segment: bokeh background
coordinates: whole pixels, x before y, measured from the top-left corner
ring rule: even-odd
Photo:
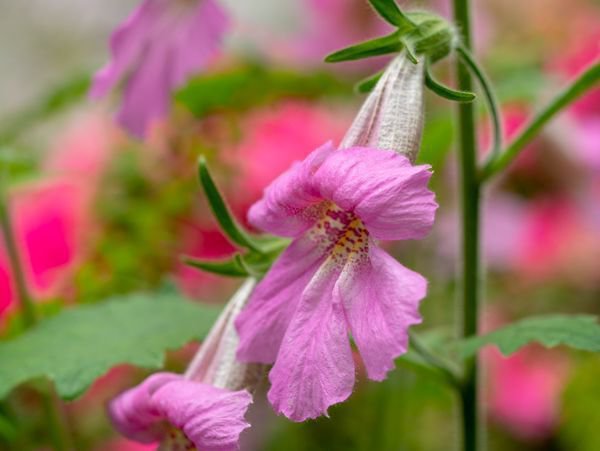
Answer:
[[[10,181],[10,197],[19,245],[26,260],[27,280],[45,315],[51,315],[72,304],[101,302],[117,294],[175,287],[192,299],[222,304],[239,282],[200,273],[179,263],[181,254],[214,259],[226,256],[235,250],[217,229],[197,184],[195,161],[204,153],[235,214],[243,221],[248,207],[259,198],[264,187],[291,164],[328,140],[339,141],[361,102],[352,84],[382,66],[387,58],[329,66],[321,62],[326,53],[386,31],[386,25],[371,12],[364,0],[281,0],[225,1],[235,21],[235,32],[209,70],[176,94],[169,119],[154,126],[144,142],[130,138],[110,120],[116,102],[93,103],[86,98],[89,76],[106,61],[108,34],[137,5],[135,0],[0,0],[0,159]],[[483,247],[487,265],[484,328],[489,330],[526,315],[556,312],[600,314],[600,89],[594,90],[561,114],[485,192]],[[600,3],[596,0],[480,0],[473,2],[476,52],[499,91],[506,137],[514,136],[534,111],[600,54]],[[368,382],[362,374],[351,400],[330,410],[330,417],[297,425],[275,417],[260,399],[252,409],[254,427],[244,436],[246,450],[443,450],[458,447],[460,426],[456,398],[438,377],[402,359],[384,383]],[[547,450],[596,451],[600,449],[600,357],[592,354],[530,346],[507,359],[494,349],[483,350],[485,409],[490,450]],[[458,246],[454,105],[428,93],[426,123],[420,160],[434,167],[432,183],[441,206],[433,233],[426,241],[389,246],[394,255],[429,279],[430,293],[422,305],[424,322],[418,329],[433,347],[456,333]],[[114,369],[81,398],[67,406],[79,450],[130,451],[152,449],[118,438],[105,416],[106,400],[145,377],[145,371],[125,366]],[[20,442],[34,449],[49,449],[49,437],[40,416],[39,400],[25,388],[13,393],[0,408],[23,419]],[[0,242],[0,334],[6,339],[19,331],[17,300],[5,250]],[[169,354],[168,368],[181,371],[196,345]],[[479,136],[482,160],[490,140],[488,119],[481,105]],[[402,5],[428,8],[447,16],[450,6],[443,0]],[[435,67],[439,78],[453,84],[447,61]],[[0,449],[18,449],[4,443],[0,435]]]

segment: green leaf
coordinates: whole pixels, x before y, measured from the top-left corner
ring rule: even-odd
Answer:
[[[355,90],[360,93],[367,93],[371,91],[375,86],[385,71],[380,71],[358,82],[355,87]]]
[[[234,243],[242,247],[261,252],[261,246],[251,237],[245,232],[232,215],[208,170],[205,157],[201,156],[199,159],[199,169],[198,167],[199,178],[210,205],[212,211],[226,236]]]
[[[533,342],[537,342],[547,347],[553,347],[559,345],[566,345],[576,349],[596,352],[600,352],[600,327],[595,316],[585,315],[570,316],[566,315],[549,315],[523,319],[488,334],[467,339],[459,343],[459,351],[464,358],[474,355],[482,347],[489,344],[495,344],[504,355],[512,354],[521,347]]]
[[[400,40],[400,35],[397,31],[392,34],[367,41],[354,45],[328,55],[325,59],[326,62],[331,63],[355,60],[398,52],[404,48],[403,44]]]
[[[389,23],[400,28],[409,27],[414,27],[414,25],[404,13],[400,9],[394,0],[369,0],[369,2],[381,17]]]
[[[191,340],[204,338],[219,313],[220,307],[195,304],[174,296],[138,294],[112,299],[103,303],[75,307],[63,310],[60,314],[40,323],[25,333],[11,340],[0,342],[0,398],[4,398],[11,390],[20,384],[41,377],[47,377],[55,383],[58,394],[65,399],[73,399],[82,394],[96,379],[104,374],[112,367],[119,364],[130,364],[151,369],[163,367],[165,350],[178,348]]]

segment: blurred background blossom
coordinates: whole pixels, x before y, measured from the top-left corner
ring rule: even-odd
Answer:
[[[238,282],[201,273],[184,265],[179,257],[226,258],[235,250],[216,226],[196,180],[196,160],[203,153],[236,218],[243,222],[248,208],[278,174],[328,140],[339,142],[362,98],[353,92],[353,83],[379,68],[387,58],[330,67],[320,61],[334,49],[387,32],[363,0],[222,1],[232,20],[232,33],[210,71],[196,76],[176,95],[168,116],[151,128],[146,140],[134,139],[114,124],[115,99],[93,104],[85,97],[88,77],[108,60],[108,34],[138,5],[136,0],[66,0],[15,2],[0,0],[0,145],[18,243],[26,271],[26,281],[47,316],[69,305],[98,302],[117,294],[174,287],[193,299],[222,304]],[[483,219],[483,251],[488,268],[486,302],[491,330],[512,319],[555,311],[600,313],[600,88],[587,94],[550,124],[487,193]],[[600,3],[596,0],[533,0],[482,0],[474,3],[476,51],[498,87],[506,139],[515,137],[537,108],[600,55]],[[595,451],[599,449],[600,357],[561,349],[548,351],[533,345],[506,359],[493,348],[483,351],[490,450],[544,450]],[[439,380],[401,359],[395,372],[381,385],[368,384],[360,373],[356,395],[347,403],[331,408],[331,418],[296,425],[283,421],[259,406],[253,415],[261,418],[261,426],[247,432],[248,450],[438,450],[456,438],[458,425],[449,420],[455,408],[452,394]],[[430,294],[423,303],[424,333],[454,333],[443,328],[454,320],[455,274],[458,265],[456,165],[453,150],[452,104],[428,95],[426,124],[420,161],[434,165],[432,184],[441,206],[434,234],[424,243],[404,243],[386,248],[410,267],[429,277]],[[150,448],[122,440],[110,427],[103,412],[106,401],[149,374],[133,367],[119,367],[97,382],[87,394],[67,407],[79,450],[136,451]],[[0,244],[0,334],[9,337],[19,329],[18,300],[4,244]],[[47,437],[35,435],[41,421],[34,396],[26,388],[10,396],[0,408],[16,411],[26,418],[25,433],[35,437],[33,449],[47,449]],[[195,346],[168,355],[167,369],[181,370]],[[483,160],[490,142],[488,118],[481,110],[479,143]],[[406,2],[447,15],[448,1]],[[450,69],[444,63],[435,69],[436,75],[452,85]]]

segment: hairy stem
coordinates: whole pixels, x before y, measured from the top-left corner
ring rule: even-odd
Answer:
[[[8,198],[5,185],[4,174],[0,173],[0,229],[8,255],[16,290],[23,316],[25,327],[29,328],[35,325],[38,321],[32,296],[29,292],[26,281],[22,263],[13,229]],[[51,429],[55,451],[69,451],[74,449],[71,443],[68,427],[62,405],[51,386],[47,392],[40,392],[44,409],[47,424]]]
[[[580,75],[573,83],[560,93],[544,108],[537,114],[533,118],[505,150],[496,157],[489,160],[482,170],[481,177],[481,181],[486,180],[506,168],[519,154],[525,147],[554,116],[588,90],[600,82],[600,62],[596,62]]]
[[[470,337],[478,332],[478,314],[480,287],[479,244],[479,225],[480,189],[477,170],[477,156],[474,106],[470,103],[462,103],[458,105],[459,115],[459,151],[462,222],[462,287],[463,337]],[[477,356],[464,360],[464,382],[461,393],[463,424],[463,442],[465,451],[476,451],[481,440],[480,434],[478,392],[478,363]],[[470,4],[468,0],[454,0],[453,5],[455,23],[460,31],[464,47],[469,51],[471,47]],[[458,90],[473,92],[473,82],[468,68],[462,60],[457,60],[456,67]]]

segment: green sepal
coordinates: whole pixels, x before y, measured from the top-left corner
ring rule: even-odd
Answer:
[[[441,97],[452,101],[461,102],[471,102],[475,100],[476,96],[474,93],[465,91],[456,90],[444,85],[433,77],[428,67],[425,73],[425,83],[426,87]]]
[[[199,156],[198,171],[199,179],[208,200],[211,209],[224,233],[233,243],[245,248],[253,250],[258,252],[262,252],[260,244],[253,238],[247,234],[234,218],[214,181],[208,169],[205,157]]]
[[[252,251],[245,254],[237,253],[229,259],[221,260],[202,260],[187,256],[182,257],[182,261],[188,265],[206,272],[217,274],[230,277],[246,277],[251,276],[259,278],[263,276],[270,268],[279,255],[289,244],[289,240],[268,236],[261,237],[264,247],[260,253]]]
[[[406,55],[409,60],[414,64],[418,64],[418,59],[416,55],[416,52],[414,47],[410,41],[403,41],[404,49]]]
[[[240,264],[239,260],[236,258],[238,254],[233,258],[225,260],[202,260],[186,256],[182,257],[182,261],[187,265],[201,270],[207,272],[224,276],[233,277],[247,277],[249,274],[245,267]]]
[[[356,60],[376,56],[399,52],[405,47],[400,40],[400,33],[396,31],[392,34],[360,43],[335,52],[329,55],[325,58],[325,62],[331,63]]]
[[[421,11],[407,12],[407,17],[416,24],[416,28],[404,34],[402,38],[409,48],[411,48],[416,55],[424,54],[433,63],[443,58],[448,55],[457,42],[456,33],[450,24],[443,18],[429,12]]]
[[[355,86],[355,90],[359,93],[367,93],[371,91],[375,86],[385,71],[380,71],[358,82]]]
[[[415,27],[411,20],[402,12],[394,0],[369,0],[369,2],[375,10],[384,20],[400,29],[406,28],[411,29]]]

